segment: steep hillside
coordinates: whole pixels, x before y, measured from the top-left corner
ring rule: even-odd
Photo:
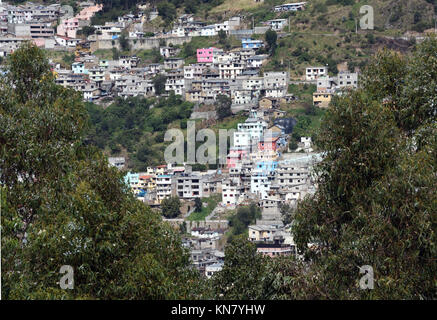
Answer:
[[[306,10],[299,12],[287,13],[276,13],[271,9],[276,5],[288,2],[284,0],[264,0],[264,2],[255,2],[255,0],[224,0],[223,4],[214,8],[211,12],[217,15],[222,15],[243,14],[246,24],[251,25],[253,21],[258,24],[269,19],[280,18],[290,18],[291,25],[293,30],[344,31],[355,31],[355,21],[361,17],[359,11],[361,6],[366,5],[372,6],[374,10],[374,15],[375,29],[378,31],[386,31],[392,29],[403,31],[412,30],[421,32],[426,29],[434,27],[434,17],[437,11],[435,0],[322,0],[308,0]]]

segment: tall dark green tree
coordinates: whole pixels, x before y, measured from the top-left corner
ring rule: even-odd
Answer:
[[[265,35],[265,39],[268,45],[269,51],[270,49],[271,54],[274,54],[275,50],[277,46],[277,34],[274,30],[270,29],[266,31]]]
[[[232,102],[231,98],[225,95],[219,94],[217,97],[216,102],[217,100],[216,107],[216,111],[218,119],[221,120],[232,115],[231,107],[232,103]]]
[[[85,109],[80,93],[56,85],[43,51],[28,42],[8,57],[5,76],[0,83],[0,176],[2,207],[1,223],[2,227],[2,298],[7,299],[75,299],[80,298],[103,299],[156,299],[193,297],[199,284],[197,277],[189,268],[189,257],[181,245],[179,235],[156,214],[143,204],[135,199],[125,184],[121,173],[110,166],[101,152],[83,145],[84,128],[87,122]],[[74,290],[64,290],[60,288],[60,267],[68,264],[74,269]]]
[[[312,292],[316,288],[322,298],[436,299],[437,295],[435,276],[437,269],[436,255],[437,203],[435,188],[437,184],[437,108],[435,102],[437,98],[437,42],[434,37],[421,43],[410,57],[387,51],[380,52],[371,63],[364,75],[361,89],[336,98],[332,103],[317,140],[318,145],[324,152],[325,158],[316,168],[318,189],[315,195],[302,202],[295,211],[293,231],[299,248],[311,262],[311,269],[315,275]],[[370,265],[374,271],[374,290],[361,290],[359,286],[359,266]]]
[[[181,203],[179,198],[177,197],[170,197],[163,199],[161,203],[161,207],[163,216],[167,218],[176,218],[181,213],[180,211]]]

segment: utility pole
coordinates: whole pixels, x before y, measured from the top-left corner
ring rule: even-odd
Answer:
[[[288,60],[288,76],[290,79],[290,60]]]
[[[356,35],[358,32],[358,21],[357,20],[359,19],[355,19],[355,23]]]
[[[291,16],[289,16],[288,19],[289,29],[289,33],[291,33],[291,23],[290,22]]]

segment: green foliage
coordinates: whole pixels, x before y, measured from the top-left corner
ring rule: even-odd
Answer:
[[[236,214],[232,215],[229,219],[229,226],[232,228],[230,237],[228,238],[228,242],[231,242],[236,238],[234,237],[247,232],[248,225],[255,223],[257,219],[261,218],[261,211],[259,207],[254,203],[252,203],[248,206],[238,207]]]
[[[32,44],[26,43],[8,58],[6,76],[0,80],[0,174],[2,214],[1,220],[2,230],[2,298],[7,299],[175,299],[195,297],[200,282],[189,266],[189,256],[183,248],[178,234],[156,214],[142,203],[136,200],[125,184],[121,173],[109,166],[105,157],[93,147],[86,146],[83,141],[87,113],[79,93],[56,85],[43,52]],[[62,290],[59,286],[60,276],[59,271],[62,265],[71,265],[74,270],[74,290]]]
[[[62,61],[66,67],[67,65],[69,68],[74,61],[75,61],[75,57],[74,53],[70,53],[72,54],[65,53],[63,57],[62,56]]]
[[[221,200],[221,194],[212,194],[214,195],[210,195],[210,197],[202,198],[200,202],[198,202],[196,197],[196,210],[188,217],[188,220],[192,221],[196,221],[205,220],[205,219],[217,206],[217,205]],[[205,208],[202,203],[206,203],[207,205]],[[199,212],[197,209],[200,208]]]
[[[165,75],[159,74],[153,78],[153,84],[155,89],[155,93],[156,95],[160,95],[165,93],[165,85],[167,78]]]
[[[119,42],[121,50],[125,52],[130,51],[130,47],[129,40],[128,40],[126,32],[122,32],[119,38]]]
[[[216,111],[218,119],[221,120],[232,115],[231,107],[232,103],[232,102],[231,98],[225,95],[219,94],[216,99],[217,103],[216,107]]]
[[[195,198],[195,212],[201,212],[203,205],[202,207],[202,202],[200,198]]]
[[[80,34],[86,35],[84,36],[87,37],[95,33],[96,30],[95,27],[91,26],[85,26],[81,28],[78,32]]]
[[[156,100],[139,97],[130,97],[126,99],[116,99],[110,106],[105,109],[92,103],[86,103],[87,110],[90,115],[89,128],[87,134],[88,142],[104,150],[109,146],[118,146],[122,149],[126,149],[128,153],[130,167],[140,171],[145,170],[147,166],[160,164],[163,160],[163,151],[165,146],[161,143],[163,135],[169,124],[175,121],[189,119],[194,104],[183,101],[172,93],[168,98]]]
[[[268,269],[267,258],[257,253],[255,245],[242,236],[235,237],[234,242],[226,246],[225,251],[225,260],[223,269],[212,277],[213,293],[216,299],[232,300],[230,299],[240,300],[267,299],[267,281]]]
[[[295,212],[294,208],[287,204],[284,204],[280,206],[280,211],[283,223],[285,224],[283,225],[288,225],[293,222],[294,210]]]
[[[161,16],[167,25],[168,25],[177,17],[176,8],[172,3],[168,2],[160,2],[157,7],[159,16]]]
[[[180,211],[181,203],[179,198],[177,197],[170,197],[163,199],[161,203],[161,207],[163,216],[167,218],[175,218],[180,215]]]
[[[432,103],[437,97],[435,82],[437,69],[436,57],[437,41],[433,38],[425,40],[409,58],[385,51],[378,54],[364,75],[363,88],[334,99],[318,137],[318,145],[324,152],[325,158],[316,168],[318,189],[315,195],[300,203],[294,217],[293,233],[299,248],[312,263],[311,270],[317,279],[308,290],[313,291],[317,288],[320,297],[333,299],[356,298],[389,299],[433,299],[437,296],[435,276],[437,270],[436,255],[436,181],[437,147],[436,106]],[[360,290],[357,266],[372,265],[375,275],[375,290]],[[317,250],[310,250],[307,243],[315,243]]]
[[[271,53],[274,54],[277,44],[277,34],[274,30],[270,29],[266,31],[265,35],[265,39],[268,45],[268,47]]]

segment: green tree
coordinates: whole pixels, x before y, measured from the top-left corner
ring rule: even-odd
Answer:
[[[181,203],[179,198],[175,196],[176,197],[168,197],[162,200],[161,204],[162,214],[167,218],[176,218],[179,214],[180,216],[180,211]]]
[[[224,30],[220,30],[218,33],[219,39],[219,43],[223,45],[225,45],[227,41],[227,35],[225,31]]]
[[[202,210],[202,206],[203,208],[202,202],[200,198],[195,198],[195,211],[197,212],[201,212]]]
[[[235,238],[235,240],[225,248],[225,260],[223,269],[212,277],[213,296],[217,299],[232,300],[230,299],[240,300],[267,299],[269,289],[271,282],[269,278],[268,260],[269,258],[257,253],[256,246],[241,235]]]
[[[277,34],[274,30],[270,29],[266,31],[265,35],[265,39],[268,45],[269,51],[270,49],[271,54],[274,54],[277,44]]]
[[[220,94],[218,95],[216,101],[217,99],[216,111],[218,119],[221,120],[227,117],[232,115],[231,107],[232,103],[232,102],[231,98],[225,95]]]
[[[295,210],[294,208],[287,204],[284,204],[280,206],[280,211],[282,219],[282,222],[285,224],[283,225],[288,225],[291,223],[292,223]]]
[[[124,51],[130,51],[130,47],[129,40],[125,31],[123,31],[120,36],[119,38],[119,42],[121,50]]]
[[[363,88],[334,99],[330,110],[322,124],[316,143],[324,153],[324,160],[316,166],[318,190],[314,196],[309,197],[299,204],[294,217],[293,233],[299,248],[311,262],[312,283],[306,292],[318,292],[318,297],[334,299],[368,298],[377,299],[435,299],[437,295],[435,280],[437,269],[436,255],[437,201],[435,190],[436,185],[437,147],[436,105],[431,102],[437,99],[436,85],[437,73],[437,42],[435,38],[424,40],[410,57],[387,51],[380,52],[371,63],[363,76]],[[360,290],[358,267],[369,264],[374,270],[375,290]]]
[[[91,26],[84,26],[80,31],[81,34],[85,35],[85,37],[87,37],[95,33],[96,29],[95,27]]]
[[[165,75],[158,74],[160,75],[155,76],[152,81],[153,81],[154,86],[156,95],[160,95],[164,93],[165,93],[165,85],[167,78]]]
[[[174,4],[167,2],[160,2],[157,6],[159,17],[160,15],[168,26],[176,17],[177,13]]]
[[[125,184],[121,172],[108,166],[108,162],[101,152],[83,143],[84,129],[87,123],[86,112],[80,93],[56,85],[43,51],[27,42],[9,57],[6,66],[7,73],[0,81],[0,176],[2,207],[1,223],[2,227],[2,298],[7,299],[143,299],[186,298],[196,296],[200,281],[189,267],[189,256],[183,248],[178,234],[155,213],[134,197]],[[71,265],[74,270],[74,290],[62,290],[59,286],[60,275],[59,271],[62,265]]]

